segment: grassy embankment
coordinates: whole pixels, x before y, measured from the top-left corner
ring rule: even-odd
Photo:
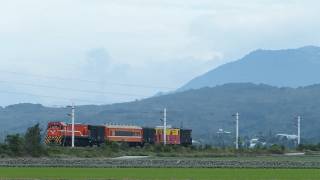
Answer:
[[[236,150],[233,148],[225,148],[225,149],[208,146],[198,147],[193,146],[185,147],[177,145],[177,146],[148,145],[142,148],[140,147],[129,147],[125,145],[120,145],[116,143],[108,144],[99,147],[80,147],[74,148],[54,146],[48,147],[46,149],[46,156],[53,157],[59,157],[63,156],[72,157],[107,157],[130,156],[142,156],[165,157],[222,157],[245,156],[267,155],[276,154],[282,154],[286,151],[279,146],[274,146],[267,148],[245,149]]]

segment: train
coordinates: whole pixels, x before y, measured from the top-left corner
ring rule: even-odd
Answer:
[[[74,124],[74,145],[83,147],[88,146],[99,146],[107,142],[113,142],[126,143],[130,146],[143,146],[146,144],[164,144],[164,131],[163,127],[145,127],[130,125],[117,125],[111,124],[101,125],[79,124]],[[50,145],[71,146],[72,140],[72,125],[64,122],[49,122],[47,126],[45,140],[45,144]],[[185,146],[192,145],[192,130],[190,129],[167,127],[166,130],[166,144],[171,145],[181,145]]]

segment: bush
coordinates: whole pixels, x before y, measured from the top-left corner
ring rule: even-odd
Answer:
[[[307,145],[300,144],[297,148],[297,150],[302,151],[308,150],[313,151],[320,151],[320,143],[316,145],[312,144],[305,144]]]
[[[19,134],[15,134],[13,135],[7,135],[5,142],[7,146],[9,151],[8,154],[11,156],[22,156],[24,153],[24,140]]]
[[[145,143],[143,147],[144,150],[147,151],[154,151],[154,145],[148,144],[150,143]]]
[[[273,154],[282,154],[286,151],[285,150],[284,146],[280,146],[276,144],[275,144],[271,146],[268,151]]]
[[[0,144],[0,155],[9,154],[7,153],[8,149],[8,146],[5,144]]]
[[[111,147],[110,145],[112,152],[119,152],[120,148],[120,145],[116,142],[111,142]]]

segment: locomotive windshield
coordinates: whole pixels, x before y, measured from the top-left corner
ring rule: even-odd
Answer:
[[[52,129],[61,129],[61,126],[59,125],[52,125],[47,128],[50,129],[48,128]]]
[[[48,125],[47,129],[62,129],[62,127],[63,127],[61,123],[59,123],[53,122],[55,123],[51,122],[53,123],[48,123]]]

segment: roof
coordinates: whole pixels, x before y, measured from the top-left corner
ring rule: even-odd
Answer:
[[[105,126],[109,128],[127,128],[131,129],[129,128],[134,129],[141,129],[143,128],[139,126],[129,125],[120,125],[106,124]]]

